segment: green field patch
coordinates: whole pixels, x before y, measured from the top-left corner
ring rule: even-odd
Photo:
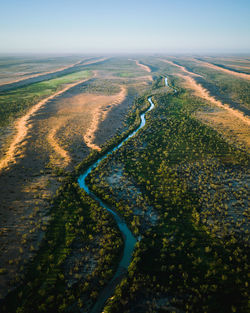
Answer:
[[[121,73],[117,73],[116,76],[121,77],[125,77],[130,78],[138,76],[139,75],[135,75],[135,73],[129,72],[123,72]]]
[[[18,88],[14,90],[3,92],[0,93],[0,126],[3,126],[7,124],[13,119],[19,116],[24,112],[31,106],[38,102],[38,101],[51,95],[67,84],[73,83],[87,78],[91,75],[89,71],[82,71],[70,74],[57,78],[29,85],[22,88]]]

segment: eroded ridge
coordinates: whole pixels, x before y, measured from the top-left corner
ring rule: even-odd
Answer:
[[[250,76],[249,74],[237,72],[229,69],[224,68],[218,65],[204,61],[196,59],[193,59],[200,65],[209,68],[219,71],[225,72],[225,73],[236,76],[236,77],[245,79],[250,80]]]
[[[185,80],[186,82],[186,87],[194,91],[196,95],[197,96],[206,100],[216,105],[217,106],[226,110],[233,115],[248,125],[250,125],[250,119],[241,112],[235,109],[231,108],[228,104],[224,104],[220,101],[215,99],[214,97],[210,95],[209,91],[200,84],[196,82],[196,80],[192,77],[203,77],[199,75],[187,70],[186,68],[175,63],[171,61],[165,60],[161,60],[163,61],[177,67],[183,71],[186,75],[180,74],[176,74]]]
[[[0,160],[0,171],[8,167],[10,162],[16,163],[16,156],[21,150],[25,144],[23,141],[27,135],[28,131],[32,126],[30,123],[30,120],[33,115],[37,113],[38,110],[51,100],[64,93],[70,89],[85,82],[90,79],[85,79],[74,83],[70,84],[53,94],[40,101],[36,104],[23,116],[16,121],[14,126],[15,130],[15,134],[11,141],[11,142],[5,154],[5,157]]]
[[[92,112],[92,117],[90,125],[87,130],[83,137],[84,140],[87,146],[92,149],[100,151],[101,149],[98,145],[94,143],[95,138],[95,134],[98,129],[99,123],[104,120],[106,116],[112,107],[119,104],[123,101],[125,100],[127,94],[127,90],[124,86],[120,86],[121,89],[119,93],[115,95],[110,97],[110,105],[108,110],[107,108],[104,112],[103,107],[99,107],[95,108]]]
[[[145,71],[149,72],[150,74],[151,70],[150,67],[141,63],[137,60],[128,59],[135,62],[137,66],[138,66],[144,70]]]
[[[56,153],[56,154],[60,156],[60,157],[63,161],[63,167],[65,167],[71,162],[71,158],[67,150],[66,150],[60,145],[56,136],[57,135],[57,131],[68,121],[64,119],[59,122],[61,123],[57,123],[55,127],[49,132],[48,138],[47,138],[49,143],[53,149]],[[60,164],[62,167],[61,161]]]
[[[62,67],[49,71],[38,73],[31,75],[30,75],[9,81],[1,83],[0,82],[0,87],[3,87],[14,84],[15,83],[21,82],[32,79],[33,78],[44,76],[51,74],[54,74],[62,72],[71,68],[73,68],[77,66],[78,65],[83,65],[81,66],[89,65],[97,63],[102,62],[108,59],[108,58],[104,57],[106,58],[102,58],[87,60],[85,62],[85,59],[79,61],[75,63]]]

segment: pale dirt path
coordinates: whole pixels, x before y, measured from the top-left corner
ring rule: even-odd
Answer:
[[[147,65],[141,64],[138,60],[128,59],[135,62],[137,66],[141,67],[142,69],[150,73],[151,71],[151,70]]]
[[[217,100],[212,96],[209,94],[208,90],[196,82],[194,78],[190,76],[203,77],[199,75],[189,71],[184,67],[174,63],[170,61],[161,59],[163,61],[177,67],[183,71],[185,73],[189,75],[176,74],[179,76],[183,78],[186,82],[186,86],[194,91],[197,96],[211,102],[219,107],[224,109],[226,110],[236,117],[240,119],[245,123],[250,126],[250,119],[241,112],[232,108],[228,105],[226,104],[222,104],[222,102],[218,100]]]
[[[25,115],[20,118],[15,122],[15,126],[16,134],[15,134],[5,155],[7,155],[5,157],[0,160],[0,171],[7,167],[10,162],[15,162],[16,155],[18,152],[18,148],[20,148],[21,144],[21,143],[25,138],[31,126],[29,123],[30,118],[43,106],[49,101],[60,95],[64,93],[73,87],[74,87],[90,79],[88,78],[68,85],[61,90],[44,99],[40,101],[29,110]]]
[[[195,59],[194,59],[197,63],[205,67],[220,71],[224,72],[228,74],[236,76],[236,77],[245,79],[250,80],[250,74],[241,73],[218,66],[211,63]]]
[[[121,91],[117,94],[113,96],[110,96],[110,106],[109,110],[103,111],[103,107],[98,107],[93,110],[92,115],[92,119],[90,125],[87,130],[83,138],[85,142],[85,143],[89,148],[100,151],[101,149],[98,145],[94,144],[95,134],[98,128],[100,122],[104,120],[108,112],[112,107],[112,106],[117,105],[123,101],[126,97],[127,93],[127,89],[124,86],[120,85]]]

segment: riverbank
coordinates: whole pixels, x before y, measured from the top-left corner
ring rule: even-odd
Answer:
[[[154,108],[154,104],[151,98],[148,98],[150,106],[145,112],[140,115],[140,124],[137,129],[130,134],[117,145],[92,164],[87,168],[83,174],[79,177],[78,182],[80,187],[91,197],[98,202],[100,206],[101,206],[113,215],[118,227],[121,232],[124,239],[124,247],[123,256],[118,266],[116,273],[112,279],[105,288],[101,294],[91,312],[94,313],[100,312],[108,298],[112,295],[116,286],[121,280],[125,272],[126,272],[131,261],[134,248],[136,241],[130,230],[125,223],[113,209],[102,201],[94,192],[90,190],[86,182],[88,176],[98,165],[100,163],[117,150],[128,140],[136,135],[137,132],[144,127],[146,122],[145,117],[146,113],[150,112]]]
[[[98,226],[98,228],[92,226],[90,222],[87,223],[88,227],[83,226],[89,237],[93,238],[90,246],[89,240],[84,236],[86,243],[87,254],[80,252],[73,257],[74,262],[79,262],[79,258],[83,258],[86,262],[86,267],[89,263],[89,269],[86,278],[83,282],[89,282],[87,287],[87,284],[82,285],[82,279],[86,274],[79,272],[79,277],[75,283],[79,285],[77,298],[81,298],[86,307],[91,306],[98,293],[92,291],[96,289],[93,284],[97,277],[103,277],[103,281],[99,279],[99,288],[102,289],[103,282],[111,279],[110,275],[115,271],[120,255],[121,239],[117,232],[116,227],[113,223],[111,216],[103,212],[95,202],[90,200],[74,183],[77,173],[91,160],[98,158],[99,152],[93,151],[85,161],[69,176],[65,178],[61,188],[57,191],[57,195],[52,208],[52,219],[49,224],[44,238],[34,261],[29,267],[29,271],[25,276],[28,280],[25,285],[33,285],[32,290],[27,287],[24,294],[26,294],[25,301],[29,298],[29,308],[37,307],[39,303],[46,303],[45,298],[48,298],[49,294],[57,294],[58,286],[71,279],[67,273],[70,269],[62,268],[60,264],[54,267],[52,263],[58,261],[50,261],[51,266],[46,263],[48,250],[52,248],[48,243],[50,236],[54,237],[53,241],[57,242],[57,251],[63,251],[62,256],[63,260],[71,255],[71,249],[66,248],[64,238],[61,242],[63,232],[57,225],[65,225],[69,216],[79,216],[73,221],[75,231],[69,245],[77,253],[78,249],[77,246],[83,247],[82,240],[77,229],[83,229],[79,223],[84,212],[84,220],[94,219]],[[123,133],[121,138],[124,138],[138,126],[139,120],[138,119],[140,110],[146,110],[148,106],[142,97],[133,108],[128,116],[128,129]],[[52,285],[49,285],[45,294],[39,296],[39,300],[26,295],[31,294],[33,290],[39,290],[39,282],[50,282],[52,274],[58,271],[64,275],[65,280],[61,281],[58,276]],[[3,303],[7,303],[8,312],[12,312],[12,308],[18,303],[14,300],[24,287],[20,287],[9,294]],[[111,149],[120,141],[120,136],[116,136],[104,146],[102,151],[107,151]],[[68,203],[69,209],[64,215],[60,215],[60,203]],[[46,273],[42,272],[37,268],[38,264],[51,269]],[[74,202],[76,211],[70,213],[70,208]],[[112,233],[115,237],[111,240],[105,237]],[[101,227],[106,235],[99,235]],[[61,300],[58,299],[59,302],[54,303],[58,309]],[[78,211],[78,207],[85,207],[84,211]],[[67,192],[68,185],[71,189],[70,193]],[[18,304],[23,303],[19,297]],[[53,254],[56,260],[58,254]],[[69,233],[74,229],[69,228]],[[1,301],[1,307],[5,306]],[[95,212],[99,212],[97,217]],[[70,289],[74,294],[76,292]],[[76,196],[77,202],[74,201]],[[107,269],[103,272],[104,267]],[[139,111],[135,111],[138,107]],[[34,279],[39,276],[39,279]]]

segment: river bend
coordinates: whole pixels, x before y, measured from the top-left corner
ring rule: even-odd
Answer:
[[[101,312],[107,300],[114,292],[115,288],[120,281],[123,275],[127,270],[131,261],[133,252],[137,239],[133,235],[126,224],[124,220],[113,210],[96,195],[90,190],[86,182],[87,177],[98,165],[102,161],[115,151],[119,149],[123,144],[131,138],[135,136],[138,131],[145,126],[146,122],[145,115],[154,108],[154,104],[150,96],[148,99],[150,106],[145,112],[140,115],[140,125],[130,134],[115,147],[97,160],[97,161],[88,167],[82,175],[78,179],[79,186],[90,196],[95,200],[104,208],[113,215],[116,222],[123,236],[124,240],[124,246],[123,255],[116,272],[114,276],[101,293],[90,313],[97,313]],[[165,77],[165,86],[168,86],[168,81]]]

